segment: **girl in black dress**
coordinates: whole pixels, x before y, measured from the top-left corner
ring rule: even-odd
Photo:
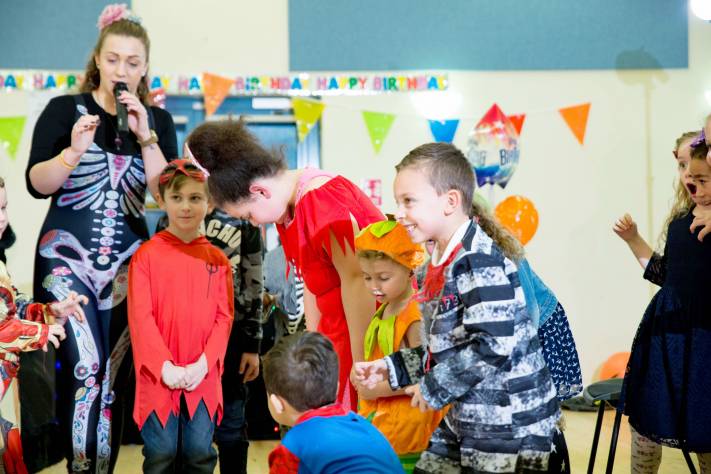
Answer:
[[[615,230],[626,241],[645,267],[645,278],[661,286],[661,290],[652,299],[642,319],[635,338],[625,380],[623,398],[619,408],[624,410],[637,437],[672,447],[684,448],[697,453],[702,472],[711,472],[711,400],[711,380],[706,372],[711,356],[711,279],[708,269],[711,265],[711,238],[698,240],[699,229],[693,225],[695,218],[711,212],[711,168],[705,159],[708,151],[703,137],[691,144],[689,164],[681,178],[691,200],[689,208],[680,210],[669,223],[663,256],[642,250],[629,235],[636,232],[636,226],[628,215],[616,223]],[[633,472],[656,472],[661,457],[659,453],[650,464],[633,458]]]

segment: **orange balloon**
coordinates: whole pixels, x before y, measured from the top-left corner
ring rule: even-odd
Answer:
[[[494,213],[499,222],[516,237],[524,245],[528,243],[535,234],[537,230],[539,218],[538,213],[532,201],[522,196],[510,196],[497,205]]]
[[[609,357],[601,366],[599,374],[600,380],[605,380],[615,378],[623,378],[626,370],[630,355],[630,352],[618,352]]]

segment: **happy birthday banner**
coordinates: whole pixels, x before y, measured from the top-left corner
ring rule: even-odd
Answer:
[[[325,95],[368,94],[421,91],[442,91],[448,88],[448,74],[423,74],[405,75],[364,74],[350,75],[311,75],[307,74],[289,75],[253,75],[221,76],[233,81],[226,95],[245,96],[272,94],[287,95]],[[83,79],[83,74],[76,72],[58,71],[22,71],[0,70],[0,90],[6,91],[21,90],[71,90],[80,85]],[[205,93],[205,77],[220,77],[207,73],[192,75],[152,75],[149,81],[149,89],[163,89],[167,95],[197,95]]]

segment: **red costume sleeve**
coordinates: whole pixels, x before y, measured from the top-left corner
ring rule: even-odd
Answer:
[[[294,474],[298,473],[299,465],[299,458],[288,450],[283,444],[279,444],[269,455],[269,459],[270,474]]]
[[[128,318],[131,342],[133,348],[134,360],[138,373],[148,372],[156,382],[162,379],[162,368],[165,361],[173,361],[172,355],[165,344],[159,331],[153,314],[151,294],[151,276],[147,258],[140,248],[132,258],[129,268],[128,313]],[[161,276],[154,275],[154,279]]]
[[[47,312],[44,304],[36,303],[32,303],[26,306],[25,315],[22,315],[25,320],[38,322],[48,324],[53,324],[54,322],[53,318]]]
[[[40,323],[22,320],[11,317],[0,322],[0,349],[9,352],[15,353],[40,349],[47,343],[48,335],[48,326]]]
[[[225,258],[225,264],[220,267],[224,270],[222,280],[216,297],[217,301],[217,313],[213,329],[205,344],[204,352],[207,361],[208,371],[217,365],[218,373],[221,374],[226,350],[230,334],[234,314],[233,277],[231,267]]]

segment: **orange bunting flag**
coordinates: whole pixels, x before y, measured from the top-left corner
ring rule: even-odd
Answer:
[[[517,115],[512,115],[508,116],[508,118],[511,122],[519,135],[521,134],[522,129],[526,116],[525,114],[515,114]]]
[[[204,103],[206,112],[206,116],[210,116],[215,113],[226,97],[234,83],[234,79],[220,76],[209,73],[203,73],[203,83]]]
[[[583,145],[585,136],[588,117],[591,104],[589,103],[559,109],[559,112],[581,145]]]

